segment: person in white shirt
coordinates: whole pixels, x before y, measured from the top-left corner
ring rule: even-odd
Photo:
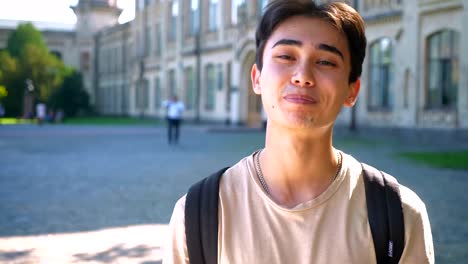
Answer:
[[[168,127],[168,144],[178,144],[179,140],[180,132],[180,126],[182,119],[182,115],[185,108],[183,102],[179,101],[177,96],[173,95],[167,100],[163,101],[163,105],[166,109],[166,115]]]
[[[39,126],[40,124],[41,126],[46,118],[46,106],[45,104],[41,102],[36,105],[36,115]]]

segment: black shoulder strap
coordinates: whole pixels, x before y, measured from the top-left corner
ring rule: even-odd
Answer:
[[[363,171],[369,222],[374,243],[377,260],[377,264],[392,263],[398,264],[404,248],[404,219],[399,190],[399,184],[395,178],[374,168],[374,167],[362,163]]]
[[[185,225],[186,241],[189,258],[191,264],[217,264],[218,226],[218,213],[219,191],[219,184],[221,176],[228,168],[223,169],[202,180],[190,187],[186,197],[185,212]]]

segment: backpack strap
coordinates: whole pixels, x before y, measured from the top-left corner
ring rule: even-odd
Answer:
[[[378,264],[382,264],[386,263],[397,264],[401,257],[404,247],[404,221],[398,182],[395,178],[372,167],[366,164],[362,163],[369,223],[373,239]],[[186,197],[185,214],[185,225],[186,241],[189,258],[191,264],[217,264],[218,216],[219,188],[220,178],[228,168],[225,168],[217,172],[193,185],[189,190]]]
[[[191,187],[188,192],[186,197],[185,212],[185,225],[186,241],[190,264],[217,264],[218,226],[218,213],[219,191],[219,185],[220,179],[223,174],[229,167],[227,167],[198,182]]]
[[[362,163],[363,172],[369,223],[374,243],[375,251],[378,264],[388,263],[397,264],[401,257],[404,247],[404,219],[399,190],[399,184],[395,178],[374,168],[366,164]]]

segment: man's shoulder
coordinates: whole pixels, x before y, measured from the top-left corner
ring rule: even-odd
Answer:
[[[253,162],[253,158],[252,155],[250,155],[245,157],[240,160],[235,164],[225,171],[223,175],[223,179],[228,178],[236,178],[239,174],[243,174],[243,175],[249,172],[249,163]]]
[[[402,204],[403,209],[405,216],[418,216],[426,213],[426,208],[425,204],[422,200],[414,191],[409,188],[405,186],[400,184],[400,189],[399,187]]]
[[[399,182],[399,188],[402,205],[405,213],[418,214],[426,210],[424,202],[421,199],[414,191],[404,185]],[[350,171],[351,169],[351,175],[358,176],[362,176],[362,168],[361,162],[349,155],[347,155]],[[393,177],[398,181],[399,180],[397,175],[392,175],[384,171],[382,171]],[[375,169],[380,170],[379,167]]]
[[[180,198],[179,199],[176,203],[175,207],[174,211],[175,210],[179,211],[184,212],[185,208],[186,200],[186,194],[184,195]]]

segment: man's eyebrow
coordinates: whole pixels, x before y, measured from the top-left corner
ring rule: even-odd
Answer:
[[[301,41],[292,39],[281,39],[275,43],[272,47],[273,49],[276,46],[281,45],[285,45],[300,46],[298,47],[302,46],[303,43]]]
[[[344,56],[342,52],[337,48],[334,46],[333,46],[326,44],[320,43],[322,44],[318,44],[317,49],[328,51],[334,53],[339,56],[344,60]]]

